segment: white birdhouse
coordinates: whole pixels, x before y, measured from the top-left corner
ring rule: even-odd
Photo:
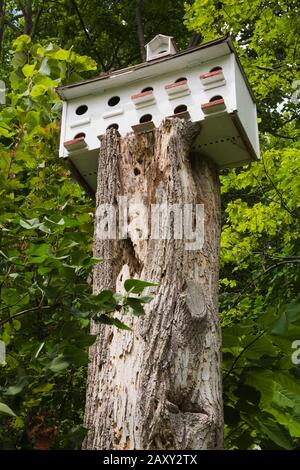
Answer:
[[[146,60],[149,61],[166,56],[177,53],[178,49],[173,37],[163,35],[159,34],[149,42],[146,46]]]
[[[259,152],[257,119],[255,99],[230,39],[226,37],[177,53],[173,38],[159,34],[147,46],[147,62],[91,79],[59,88],[58,93],[64,101],[61,133],[60,156],[68,160],[76,177],[91,193],[95,193],[100,143],[99,138],[111,127],[117,128],[122,137],[131,132],[152,132],[167,117],[177,117],[200,123],[200,131],[193,144],[193,151],[212,159],[221,169],[244,165],[258,158]]]

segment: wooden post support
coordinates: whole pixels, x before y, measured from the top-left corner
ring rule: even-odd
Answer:
[[[146,308],[146,315],[140,317],[126,316],[121,319],[133,328],[132,332],[104,325],[91,324],[91,333],[99,336],[90,350],[85,421],[88,433],[83,446],[88,449],[221,449],[223,442],[223,424],[220,345],[221,339],[218,312],[218,290],[220,215],[220,201],[218,171],[213,163],[191,153],[192,140],[199,132],[199,124],[177,118],[164,120],[159,129],[143,134],[131,134],[121,138],[116,130],[111,129],[102,137],[97,186],[94,255],[105,260],[94,269],[94,293],[108,287],[119,291],[127,277],[159,282],[159,287],[154,289],[154,299]],[[143,203],[149,214],[157,214],[153,208],[155,204],[178,204],[172,208],[204,206],[204,242],[200,249],[192,249],[191,241],[186,239],[185,232],[171,230],[173,236],[155,240],[155,225],[159,221],[151,219],[147,230],[146,223],[140,240],[135,220],[142,215],[135,209],[129,210],[128,239],[102,239],[100,227],[104,204],[111,205],[117,214],[121,196],[126,196],[128,203]],[[184,224],[184,209],[182,215],[170,216]]]

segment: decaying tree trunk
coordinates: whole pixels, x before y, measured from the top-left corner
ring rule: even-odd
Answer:
[[[109,130],[102,140],[99,165],[96,209],[105,204],[112,204],[117,207],[119,196],[127,196],[129,202],[143,202],[150,212],[150,204],[204,204],[204,243],[202,249],[192,249],[185,238],[154,239],[152,229],[158,221],[152,220],[148,236],[138,239],[135,219],[138,213],[129,210],[129,238],[122,240],[99,240],[99,211],[96,212],[94,254],[106,260],[94,268],[94,293],[108,287],[120,291],[126,278],[136,278],[160,283],[159,287],[154,289],[154,299],[146,308],[146,315],[141,317],[126,316],[121,319],[133,328],[133,332],[119,330],[115,327],[92,325],[92,334],[98,334],[98,339],[90,349],[85,424],[89,430],[84,445],[84,449],[222,449],[223,426],[221,378],[220,331],[218,313],[218,286],[220,219],[220,202],[217,170],[213,164],[198,156],[193,156],[190,149],[192,141],[199,130],[199,125],[173,118],[151,133],[120,138],[116,130]]]

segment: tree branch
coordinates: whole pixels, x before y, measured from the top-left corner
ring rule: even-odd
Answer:
[[[270,176],[267,170],[264,159],[262,156],[262,161],[266,175],[272,186],[276,192],[280,199],[282,208],[283,208],[293,217],[299,218],[296,213],[290,210],[287,205],[282,194],[277,187]]]
[[[1,326],[6,323],[9,322],[15,318],[23,315],[27,313],[43,309],[49,309],[53,307],[51,306],[37,306],[39,307],[35,307],[28,309],[24,310],[8,317],[0,321],[0,326]]]
[[[242,289],[233,303],[231,307],[231,308],[234,307],[239,304],[241,298],[245,292],[253,287],[254,287],[256,281],[260,278],[264,276],[271,271],[276,268],[283,265],[288,264],[300,263],[300,259],[296,257],[295,258],[291,257],[289,257],[283,259],[277,263],[274,264],[264,270],[260,273],[249,283]]]
[[[272,135],[279,138],[287,139],[291,140],[295,142],[297,141],[297,138],[295,137],[286,136],[284,135],[273,132],[272,131]]]
[[[224,379],[224,381],[228,378],[230,374],[234,369],[235,364],[237,363],[240,358],[244,353],[250,347],[259,339],[264,335],[267,330],[263,330],[262,332],[246,345],[243,349],[238,355],[233,362],[231,366]]]
[[[113,66],[117,56],[119,49],[121,45],[121,41],[120,39],[117,43],[117,44],[111,57],[111,59],[107,67],[107,71],[108,70],[112,69]]]
[[[0,3],[0,55],[2,51],[2,43],[4,34],[5,24],[5,5],[4,0],[1,0]]]
[[[32,0],[28,0],[26,6],[22,3],[24,2],[19,2],[21,6],[22,12],[23,12],[25,21],[23,34],[30,35],[30,33],[32,29],[32,13],[33,15],[32,8]]]
[[[4,24],[11,28],[18,36],[22,33],[21,32],[16,25],[11,22],[6,18],[4,20]]]
[[[76,2],[76,0],[71,0],[71,4],[72,4],[75,10],[83,30],[86,37],[90,44],[92,49],[100,63],[105,72],[109,69],[106,66],[102,57],[94,47],[94,43],[86,27]]]
[[[35,21],[34,21],[30,35],[31,39],[33,39],[36,33],[37,27],[43,10],[43,6],[44,5],[40,6],[36,14]]]
[[[140,54],[142,59],[144,62],[146,58],[145,47],[145,43],[143,26],[142,17],[143,0],[136,0],[135,18],[136,22],[138,41],[139,42]]]
[[[255,67],[260,70],[271,72],[275,71],[276,70],[285,66],[285,64],[279,64],[281,65],[276,65],[273,67],[269,67],[256,65]]]
[[[195,32],[190,39],[188,46],[188,48],[196,47],[200,42],[202,39],[202,35],[199,33]]]

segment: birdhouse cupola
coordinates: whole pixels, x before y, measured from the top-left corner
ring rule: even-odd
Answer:
[[[173,37],[160,34],[158,34],[145,46],[146,50],[146,60],[149,61],[160,58],[164,56],[167,56],[175,54],[178,52],[178,49],[175,41]]]

